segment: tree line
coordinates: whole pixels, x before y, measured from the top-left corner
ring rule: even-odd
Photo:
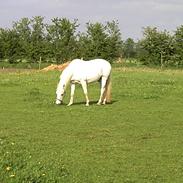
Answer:
[[[44,17],[36,16],[31,19],[27,18],[23,18],[17,22],[13,22],[12,28],[0,28],[0,61],[7,61],[11,63],[22,62],[38,62],[41,58],[43,62],[51,62],[62,63],[75,58],[82,58],[85,60],[96,58],[103,58],[108,60],[111,62],[119,58],[135,59],[143,64],[150,65],[158,65],[163,66],[170,65],[179,66],[183,65],[183,25],[177,28],[177,30],[172,34],[165,30],[160,32],[156,27],[147,27],[143,29],[143,38],[135,42],[131,37],[123,41],[119,26],[118,21],[111,21],[104,24],[98,22],[94,23],[90,22],[86,23],[86,31],[82,32],[78,31],[79,25],[78,20],[70,20],[66,18],[52,18],[49,24],[44,23]]]

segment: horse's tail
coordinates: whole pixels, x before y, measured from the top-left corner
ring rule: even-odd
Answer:
[[[106,97],[106,101],[107,103],[111,103],[111,84],[112,86],[111,79],[111,74],[110,74],[107,80],[106,87],[106,92],[105,93]]]

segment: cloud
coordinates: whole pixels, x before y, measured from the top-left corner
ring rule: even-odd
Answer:
[[[141,36],[142,27],[149,26],[156,26],[162,29],[174,30],[179,25],[183,24],[183,1],[177,0],[99,0],[35,0],[7,0],[1,2],[0,21],[0,27],[4,27],[12,25],[12,21],[16,21],[24,17],[31,17],[39,15],[44,16],[46,20],[48,20],[54,17],[65,17],[71,19],[78,19],[81,24],[81,27],[84,27],[85,23],[89,21],[95,22],[96,21],[102,22],[109,21],[114,19],[119,21],[121,31],[124,38],[131,37],[136,39]]]

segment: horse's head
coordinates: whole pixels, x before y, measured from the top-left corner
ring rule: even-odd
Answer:
[[[57,86],[56,95],[56,104],[60,104],[62,103],[66,88],[66,87],[68,84],[70,80],[72,74],[70,68],[69,70],[69,66],[65,68],[60,76],[60,80]]]
[[[66,85],[60,82],[59,83],[57,87],[56,94],[56,104],[58,104],[58,105],[62,103],[65,91],[65,89]]]

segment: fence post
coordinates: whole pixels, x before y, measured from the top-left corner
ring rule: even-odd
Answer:
[[[39,63],[39,71],[41,69],[41,65],[42,59],[40,56]]]
[[[163,67],[163,52],[161,51],[160,55],[161,53],[161,70]]]

